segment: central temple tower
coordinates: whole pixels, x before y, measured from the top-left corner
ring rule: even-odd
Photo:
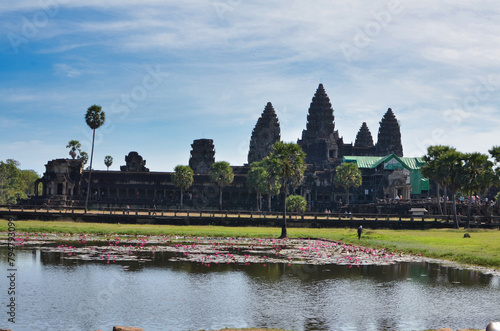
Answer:
[[[339,135],[335,128],[333,111],[332,106],[324,88],[320,83],[310,105],[307,120],[306,128],[302,133],[302,139],[298,140],[298,143],[306,154],[306,163],[326,166],[339,157]]]

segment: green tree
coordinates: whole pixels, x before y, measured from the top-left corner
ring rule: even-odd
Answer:
[[[0,160],[0,204],[16,204],[16,195],[20,172],[18,168],[20,164],[18,161],[11,159],[7,159],[6,162]]]
[[[34,195],[35,191],[35,182],[40,178],[38,174],[33,170],[20,170],[19,180],[19,184],[18,187],[22,198],[26,198],[26,197]]]
[[[291,187],[293,188],[299,185],[303,180],[306,167],[305,160],[305,154],[298,144],[292,143],[278,142],[274,144],[270,153],[265,159],[267,169],[271,178],[279,182],[282,189],[283,197],[283,208],[282,229],[280,238],[287,238],[286,210],[286,200],[288,193],[288,188]]]
[[[229,185],[233,182],[234,178],[233,170],[228,162],[223,161],[219,161],[214,163],[209,173],[210,179],[215,183],[216,183],[219,188],[219,207],[222,211],[222,188]]]
[[[109,167],[112,165],[113,161],[113,157],[108,155],[106,156],[105,157],[104,162],[106,166],[108,171],[109,171]]]
[[[500,185],[500,146],[494,146],[493,148],[488,151],[494,160],[494,165],[493,165],[495,173],[494,183],[494,187]]]
[[[272,167],[268,158],[267,157],[257,163],[255,162],[257,165],[264,168],[266,172],[267,177],[265,179],[262,183],[262,194],[267,195],[268,203],[268,211],[271,212],[272,208],[272,197],[280,194],[281,184],[277,177],[272,175]]]
[[[262,210],[262,195],[267,195],[268,201],[268,210],[271,211],[271,198],[276,195],[280,193],[280,183],[276,179],[271,177],[268,169],[267,158],[262,160],[253,162],[250,166],[251,168],[248,174],[247,179],[247,184],[249,187],[257,192],[257,210]]]
[[[183,209],[183,201],[184,191],[188,189],[193,184],[194,178],[194,172],[189,166],[177,165],[174,170],[174,172],[172,175],[172,181],[174,185],[180,188],[180,208]]]
[[[69,155],[73,158],[71,159],[75,159],[77,155],[76,150],[79,154],[81,151],[81,145],[79,141],[77,140],[70,140],[67,145],[66,148],[70,148]]]
[[[349,163],[343,163],[336,168],[336,173],[334,177],[334,184],[338,186],[342,186],[346,192],[346,204],[349,205],[349,188],[352,187],[356,188],[362,185],[362,177],[361,172],[356,164],[348,162]]]
[[[262,207],[262,195],[266,191],[266,187],[268,176],[268,174],[265,168],[259,165],[259,162],[254,162],[249,166],[251,167],[246,179],[248,187],[256,192],[257,202],[257,211],[261,211]]]
[[[493,158],[494,158],[497,163],[500,163],[500,146],[493,146],[492,149],[491,149],[488,151]]]
[[[85,115],[85,120],[88,126],[92,129],[93,133],[91,154],[90,161],[90,168],[88,180],[86,200],[85,203],[85,210],[87,210],[90,191],[90,187],[91,179],[93,158],[95,138],[95,132],[98,128],[104,124],[105,120],[105,114],[102,110],[102,107],[95,105],[91,105],[93,106],[89,107]]]
[[[445,179],[445,175],[446,169],[442,163],[442,156],[444,152],[454,149],[448,146],[436,145],[434,146],[429,146],[427,150],[427,154],[423,158],[425,165],[420,169],[423,175],[428,178],[435,182],[437,195],[438,209],[439,214],[443,216],[443,213],[440,201],[440,186],[442,185],[446,186]],[[445,192],[447,191],[445,186]]]
[[[0,204],[17,204],[17,199],[26,198],[30,195],[34,194],[34,185],[39,176],[34,170],[21,170],[19,162],[13,159],[7,159],[5,162],[0,160]]]
[[[443,176],[444,182],[447,186],[452,196],[453,206],[453,216],[454,226],[457,230],[459,228],[459,224],[457,216],[456,201],[456,195],[458,191],[462,188],[463,184],[463,168],[465,161],[465,155],[462,153],[457,151],[453,148],[451,148],[445,152],[439,157],[439,161],[444,169]]]
[[[472,153],[464,154],[464,162],[461,173],[462,188],[469,196],[466,228],[469,228],[470,224],[472,199],[471,198],[474,193],[477,192],[483,193],[493,185],[495,178],[495,174],[493,168],[493,163],[488,159],[488,155],[476,152]]]
[[[307,206],[307,202],[305,198],[303,196],[297,195],[292,195],[287,198],[287,207],[288,211],[293,212],[303,212],[305,211]]]
[[[88,160],[88,154],[84,151],[80,151],[80,155],[78,155],[77,159],[78,159],[82,160],[84,165],[87,164]]]
[[[265,194],[267,195],[268,199],[268,211],[271,212],[272,206],[272,197],[280,194],[281,184],[274,178],[269,177],[268,179],[267,188]]]

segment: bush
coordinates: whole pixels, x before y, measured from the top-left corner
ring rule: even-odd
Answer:
[[[293,195],[288,197],[287,196],[286,202],[287,206],[287,210],[291,212],[302,212],[306,210],[307,203],[304,197],[297,195]]]

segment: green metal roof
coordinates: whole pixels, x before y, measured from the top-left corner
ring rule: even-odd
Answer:
[[[381,157],[360,156],[344,156],[342,162],[342,163],[347,162],[351,162],[357,164],[358,168],[367,168],[372,169],[377,167],[381,158]]]
[[[422,158],[418,157],[399,157],[394,154],[382,157],[360,156],[344,156],[342,162],[351,162],[357,164],[359,168],[366,168],[373,169],[377,167],[383,163],[387,163],[392,160],[394,160],[402,165],[401,166],[409,170],[416,170],[423,166],[424,162]]]
[[[401,157],[400,160],[406,164],[409,168],[413,170],[420,169],[425,163],[422,157]]]
[[[429,180],[423,177],[420,171],[420,169],[425,163],[421,157],[398,157],[395,153],[387,156],[381,157],[357,156],[344,156],[342,162],[351,162],[357,164],[358,168],[370,169],[374,169],[383,163],[385,169],[391,169],[404,168],[410,171],[410,179],[412,187],[412,194],[421,194],[422,190],[429,190]]]

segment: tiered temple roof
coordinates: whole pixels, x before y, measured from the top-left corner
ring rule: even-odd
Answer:
[[[326,165],[330,159],[334,159],[338,158],[339,145],[338,147],[339,135],[335,129],[334,118],[332,106],[324,88],[320,83],[310,105],[307,120],[306,128],[302,133],[302,139],[297,141],[306,154],[306,162],[321,165]]]
[[[280,125],[276,114],[271,102],[268,102],[261,116],[258,120],[254,129],[253,130],[250,142],[250,147],[248,157],[248,163],[250,164],[253,162],[261,160],[268,155],[271,150],[273,145],[280,140]]]
[[[403,150],[401,140],[401,136],[400,127],[398,122],[391,108],[389,108],[381,120],[378,134],[377,145],[376,144],[378,155],[387,155],[394,154],[401,157],[403,156]]]
[[[374,147],[374,145],[371,133],[366,123],[367,122],[363,122],[361,127],[357,134],[356,139],[354,145],[354,147],[366,148],[367,147]]]
[[[120,166],[120,170],[122,171],[135,172],[149,172],[149,169],[145,167],[146,163],[146,159],[145,161],[142,156],[138,154],[139,153],[135,151],[131,151],[128,155],[125,156],[126,165]]]
[[[215,150],[214,145],[212,139],[198,139],[193,141],[189,165],[194,172],[195,173],[208,174],[212,166],[215,162]]]

